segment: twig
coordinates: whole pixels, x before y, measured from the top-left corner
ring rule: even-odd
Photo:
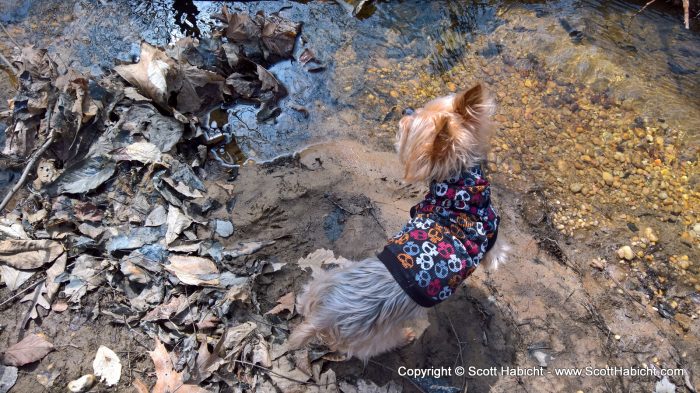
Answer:
[[[19,70],[15,67],[11,63],[1,52],[0,55],[0,60],[5,63],[10,70],[16,75],[14,76],[19,76]]]
[[[6,300],[1,303],[0,304],[0,308],[1,308],[6,304],[19,297],[23,295],[27,292],[33,289],[45,281],[45,279],[42,279],[32,284],[23,290],[12,296]]]
[[[261,366],[257,364],[241,360],[235,360],[234,358],[233,362],[247,365],[255,367],[264,371],[278,376],[297,383],[305,385],[312,385],[321,387],[322,386],[336,385],[336,382],[321,384],[314,382],[304,381],[292,378],[276,372],[268,368]]]
[[[630,19],[631,19],[635,17],[641,13],[652,4],[657,0],[650,0],[639,10],[634,14],[632,16]]]
[[[11,199],[15,194],[23,185],[34,166],[36,162],[54,141],[56,135],[55,130],[52,129],[47,139],[44,143],[33,155],[26,166],[19,180],[12,188],[0,204],[0,212],[4,209]],[[48,113],[49,122],[50,122],[51,112]]]
[[[16,48],[21,50],[21,46],[19,44],[4,26],[4,24],[0,23],[0,29],[1,27],[3,31],[13,43],[16,47]]]

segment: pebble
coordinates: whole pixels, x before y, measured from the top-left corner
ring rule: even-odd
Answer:
[[[684,314],[677,313],[674,317],[684,331],[689,331],[692,323],[692,319],[688,316]]]
[[[614,179],[613,175],[608,172],[603,172],[602,177],[604,181],[607,185],[612,185],[614,181]]]
[[[668,194],[664,191],[661,191],[658,196],[662,200],[664,200],[668,198]]]
[[[570,190],[574,193],[578,193],[582,190],[583,186],[581,183],[574,183],[570,185]]]
[[[621,336],[616,334],[615,337],[614,335],[615,340],[620,340],[621,338]]]
[[[634,254],[630,246],[624,246],[617,250],[617,252],[618,256],[622,259],[628,260],[632,260],[634,258]]]
[[[232,235],[234,230],[233,225],[230,221],[224,220],[216,220],[215,223],[215,230],[218,236],[226,238]]]
[[[654,234],[653,229],[649,227],[647,227],[644,232],[644,235],[650,242],[655,243],[658,241],[658,237]]]
[[[393,90],[391,90],[389,94],[390,94],[391,97],[397,98],[399,97],[399,93],[397,91]]]
[[[92,374],[88,374],[68,383],[68,390],[75,393],[87,392],[92,388],[97,381],[96,377]]]

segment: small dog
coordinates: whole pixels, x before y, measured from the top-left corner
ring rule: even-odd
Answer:
[[[426,307],[434,306],[451,295],[461,282],[481,263],[494,268],[504,259],[507,250],[501,241],[496,243],[499,218],[490,201],[490,187],[482,172],[480,164],[486,157],[493,128],[490,118],[494,105],[480,84],[470,89],[431,101],[419,110],[406,109],[399,123],[396,146],[406,182],[430,182],[430,191],[423,201],[411,208],[411,219],[377,256],[322,273],[308,284],[299,298],[298,310],[306,319],[290,334],[290,345],[297,349],[316,337],[332,349],[366,361],[371,357],[413,341],[416,335],[411,328],[412,322],[425,317]]]

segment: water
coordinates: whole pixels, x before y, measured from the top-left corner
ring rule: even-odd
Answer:
[[[700,221],[698,153],[700,146],[700,37],[696,29],[684,30],[680,11],[652,7],[634,16],[640,5],[621,1],[550,1],[427,1],[379,2],[356,17],[332,2],[271,2],[234,4],[232,8],[246,12],[275,12],[304,23],[297,53],[309,47],[326,69],[311,73],[295,61],[277,63],[271,70],[291,93],[280,103],[281,113],[275,120],[258,124],[255,107],[243,104],[217,110],[218,124],[226,117],[236,143],[222,148],[233,161],[266,161],[321,141],[349,138],[389,151],[393,143],[396,122],[404,106],[420,106],[424,101],[479,81],[485,84],[496,98],[498,128],[489,165],[494,172],[516,190],[542,189],[550,207],[549,223],[561,233],[602,248],[609,263],[619,263],[613,250],[627,243],[642,256],[626,263],[630,273],[644,279],[649,295],[663,301],[700,290],[698,263],[699,238],[692,228]],[[182,35],[209,34],[212,14],[220,11],[222,2],[150,1],[91,2],[87,1],[44,2],[24,0],[19,8],[0,2],[0,17],[20,43],[48,47],[61,64],[73,66],[96,76],[108,71],[116,62],[130,62],[137,56],[140,39],[162,46]],[[661,239],[650,243],[647,226]],[[9,55],[9,43],[3,40],[1,50]]]

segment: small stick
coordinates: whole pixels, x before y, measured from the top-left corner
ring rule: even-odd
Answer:
[[[292,378],[276,372],[268,368],[261,366],[257,364],[245,361],[239,360],[234,359],[233,362],[255,367],[264,371],[270,373],[297,383],[305,385],[324,386],[336,385],[336,382],[330,383],[321,384],[314,382],[304,381]]]
[[[19,70],[15,67],[11,63],[1,52],[0,54],[0,60],[5,63],[10,70],[17,76],[19,76]]]
[[[0,204],[0,212],[4,209],[11,199],[16,193],[23,185],[34,166],[36,162],[39,158],[48,148],[52,144],[54,140],[56,135],[55,130],[52,130],[49,135],[49,136],[42,146],[35,152],[25,168],[19,180],[12,188]],[[50,118],[50,112],[49,114],[49,120]]]

